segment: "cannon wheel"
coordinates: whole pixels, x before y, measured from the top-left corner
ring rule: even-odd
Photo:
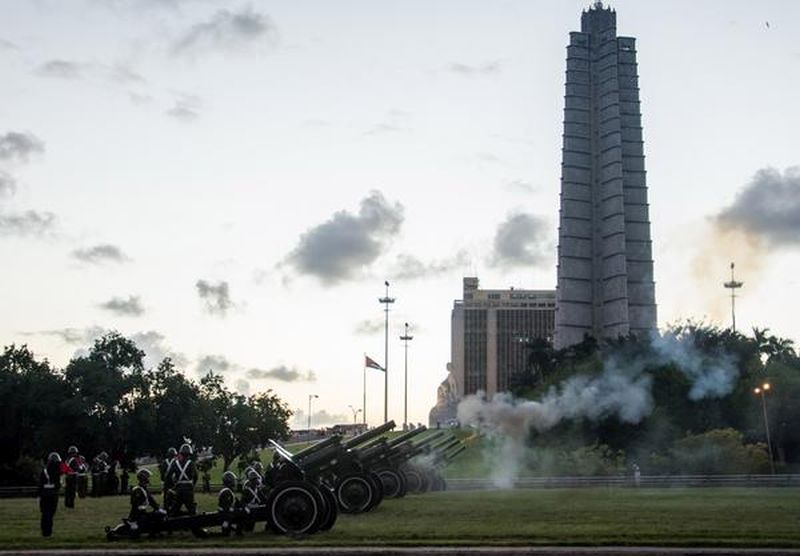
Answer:
[[[318,526],[319,531],[327,531],[331,529],[337,520],[338,514],[338,509],[336,497],[330,488],[324,484],[317,487],[324,503],[325,509],[320,518],[320,522]]]
[[[335,490],[337,501],[341,510],[346,513],[361,513],[367,511],[371,506],[376,497],[376,488],[369,476],[360,473],[356,473],[342,478],[338,483]]]
[[[384,469],[377,472],[382,484],[385,497],[390,498],[399,498],[405,496],[407,487],[405,480],[402,474],[392,469]]]
[[[407,492],[412,493],[419,493],[423,491],[423,478],[421,473],[417,470],[413,468],[406,468],[402,470],[402,472],[406,480],[407,486]]]
[[[277,486],[270,492],[266,504],[268,525],[275,533],[297,535],[313,533],[317,530],[323,508],[322,495],[314,485],[301,481],[288,481]]]
[[[444,478],[438,472],[432,473],[431,488],[432,491],[446,491],[446,483]]]
[[[375,494],[374,498],[370,505],[366,511],[370,511],[381,503],[384,497],[384,491],[383,484],[378,474],[372,471],[367,472],[368,477],[373,485]]]

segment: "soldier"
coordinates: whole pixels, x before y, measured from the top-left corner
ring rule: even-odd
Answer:
[[[40,528],[43,537],[51,537],[53,529],[53,519],[57,509],[58,501],[58,492],[60,487],[61,459],[58,453],[53,452],[48,455],[46,463],[40,474],[39,483],[39,504],[41,515]]]
[[[78,479],[78,475],[80,468],[80,462],[78,448],[74,445],[69,447],[67,452],[68,456],[66,464],[65,490],[64,501],[66,508],[74,508],[74,503],[77,491]]]
[[[172,507],[174,495],[174,484],[172,484],[168,476],[167,472],[173,461],[177,456],[177,451],[174,447],[170,447],[167,451],[166,456],[159,466],[159,470],[162,482],[163,490],[163,504],[165,508],[169,510]]]
[[[138,484],[131,491],[130,501],[131,507],[129,518],[129,524],[132,531],[138,533],[139,527],[146,528],[155,520],[163,518],[165,512],[159,508],[159,505],[148,489],[150,481],[151,473],[148,469],[143,468],[138,471],[136,475]],[[153,510],[148,512],[148,508]]]
[[[92,462],[92,466],[91,470],[92,474],[92,484],[91,491],[93,497],[103,496],[106,492],[106,480],[108,472],[107,460],[108,454],[103,451],[94,458]]]
[[[254,469],[248,467],[247,474],[247,481],[243,484],[241,504],[245,510],[249,511],[256,507],[264,504],[262,497],[262,487],[261,478]],[[243,525],[243,530],[252,531],[256,523],[253,520],[247,520]]]
[[[87,496],[89,487],[89,467],[88,463],[82,454],[78,453],[76,456],[77,474],[77,494],[79,498],[84,498]]]
[[[223,486],[218,495],[218,508],[220,513],[224,515],[224,519],[221,532],[225,536],[229,536],[233,530],[237,535],[242,535],[242,529],[241,525],[237,519],[235,513],[241,509],[240,501],[236,498],[234,491],[237,481],[236,475],[231,471],[227,471],[222,475]]]
[[[170,515],[177,515],[183,505],[186,507],[188,513],[193,516],[196,512],[196,505],[194,499],[194,487],[198,479],[198,473],[194,462],[191,457],[192,455],[192,448],[187,442],[180,447],[178,455],[171,463],[166,474],[167,479],[174,488],[175,493],[173,504],[168,510]]]

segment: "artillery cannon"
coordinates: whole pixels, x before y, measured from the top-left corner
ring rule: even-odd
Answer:
[[[282,484],[286,481],[303,477],[322,488],[329,487],[340,510],[347,513],[359,513],[371,510],[384,498],[381,480],[374,472],[362,463],[357,446],[374,440],[394,428],[395,423],[391,421],[344,441],[337,435],[319,442],[297,453],[293,454],[276,442],[269,440],[276,451],[276,457],[266,475],[266,481],[273,486]]]

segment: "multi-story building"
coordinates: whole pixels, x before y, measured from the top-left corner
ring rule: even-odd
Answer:
[[[647,186],[645,174],[635,39],[616,35],[616,12],[597,1],[581,18],[581,32],[571,32],[567,55],[557,279],[557,295],[554,344],[557,349],[580,342],[586,334],[598,338],[648,333],[656,329],[656,310]]]
[[[555,292],[551,290],[503,289],[480,289],[478,277],[465,277],[463,281],[463,299],[455,301],[451,316],[451,368],[457,384],[459,397],[482,391],[489,396],[508,389],[509,379],[513,374],[524,370],[528,352],[525,346],[529,340],[536,338],[552,338],[554,326]]]

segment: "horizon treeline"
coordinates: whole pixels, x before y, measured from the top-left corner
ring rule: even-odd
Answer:
[[[165,358],[153,369],[144,368],[145,353],[131,340],[113,331],[96,340],[86,355],[75,355],[63,369],[54,368],[46,359],[39,361],[27,346],[6,346],[0,356],[0,474],[0,484],[22,485],[34,482],[41,460],[54,450],[64,456],[69,445],[76,445],[88,461],[103,450],[123,467],[132,468],[135,459],[144,456],[163,457],[168,448],[188,442],[198,449],[211,448],[226,470],[235,458],[273,439],[288,439],[291,409],[271,390],[248,396],[229,391],[221,375],[211,372],[195,381],[177,368],[171,359]]]

